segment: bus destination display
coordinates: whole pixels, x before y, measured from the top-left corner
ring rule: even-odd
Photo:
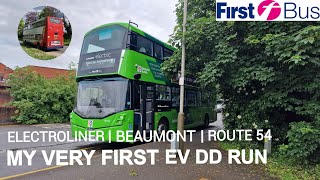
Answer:
[[[96,74],[104,74],[113,73],[118,71],[119,63],[121,54],[121,50],[115,50],[111,51],[103,51],[92,53],[86,54],[82,54],[80,58],[78,74],[77,76],[84,76]]]

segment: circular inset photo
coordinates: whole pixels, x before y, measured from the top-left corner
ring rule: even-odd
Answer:
[[[28,55],[36,59],[41,60],[50,60],[55,58],[59,56],[65,52],[68,47],[72,37],[72,30],[71,25],[64,13],[57,9],[53,7],[47,6],[40,6],[33,9],[26,14],[20,21],[17,32],[19,41],[22,48]]]

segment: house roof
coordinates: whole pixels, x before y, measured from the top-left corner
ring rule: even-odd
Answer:
[[[32,71],[37,73],[42,76],[46,78],[54,78],[60,76],[66,77],[70,75],[69,74],[71,70],[64,69],[52,68],[47,67],[33,66],[25,66]]]
[[[13,73],[13,70],[2,63],[0,61],[0,87],[8,87],[7,83],[6,85],[6,81],[9,77],[9,74]]]
[[[49,79],[61,76],[64,77],[68,77],[70,73],[71,72],[75,73],[76,72],[72,70],[53,68],[48,67],[44,67],[29,65],[31,66],[27,66],[24,68],[28,68],[30,71],[38,73],[41,76]],[[14,72],[15,71],[1,63],[0,61],[0,87],[8,87],[7,83],[6,85],[6,80],[8,79],[10,74]]]
[[[2,63],[0,61],[0,75],[1,77],[2,75],[3,79],[8,79],[9,74],[13,72],[14,71],[10,68],[6,66]]]

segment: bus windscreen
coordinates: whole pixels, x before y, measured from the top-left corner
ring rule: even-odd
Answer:
[[[125,110],[130,103],[128,98],[129,88],[129,81],[126,79],[119,78],[115,79],[111,79],[89,80],[79,82],[78,91],[78,96],[75,111],[83,117],[88,118],[102,118],[114,113],[116,113]]]

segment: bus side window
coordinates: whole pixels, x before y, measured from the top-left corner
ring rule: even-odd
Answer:
[[[163,58],[164,60],[168,60],[173,54],[174,53],[170,50],[166,48],[164,48],[164,50],[163,55],[164,53]]]
[[[138,52],[151,56],[153,56],[153,42],[148,39],[137,34],[132,32],[130,40],[130,45],[131,45],[130,49],[132,49]]]
[[[202,103],[201,98],[201,92],[199,91],[197,91],[197,106],[200,106],[200,108]]]
[[[154,57],[157,59],[163,60],[163,55],[161,54],[163,54],[162,50],[163,52],[162,46],[161,46],[158,44],[154,43]]]
[[[130,38],[129,39],[130,41],[128,45],[126,46],[128,47],[132,50],[138,51],[137,50],[137,34],[136,33],[131,31],[130,34]]]
[[[173,87],[172,88],[172,106],[175,107],[179,106],[180,98],[180,93],[179,95],[180,89],[179,88]]]
[[[132,100],[133,102],[132,97],[132,84],[130,81],[128,88],[126,100],[126,109],[131,109],[132,107]]]
[[[134,90],[133,97],[133,104],[134,102],[133,108],[136,109],[140,109],[140,87],[138,83],[134,82],[133,85],[133,92]]]
[[[188,97],[187,102],[187,106],[192,107],[196,105],[196,95],[195,91],[191,90],[187,90],[187,99]]]
[[[158,100],[162,100],[171,101],[171,92],[170,87],[165,86],[161,85],[156,85],[156,99]]]
[[[208,104],[208,93],[204,92],[202,92],[201,95],[202,95],[201,100],[202,98],[202,106],[207,106]]]
[[[187,106],[187,102],[188,96],[187,95],[187,91],[188,90],[184,89],[184,106]]]

